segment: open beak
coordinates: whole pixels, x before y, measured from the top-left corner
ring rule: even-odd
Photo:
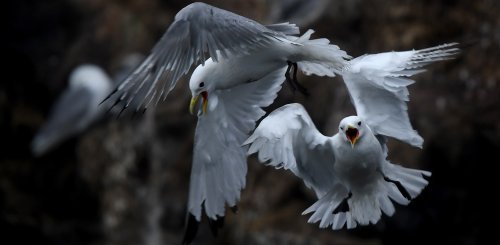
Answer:
[[[359,133],[358,129],[350,125],[348,125],[346,130],[345,133],[347,138],[351,144],[352,148],[354,148],[354,146],[359,137]]]
[[[205,90],[198,95],[195,96],[191,98],[189,109],[190,112],[193,116],[194,112],[194,108],[196,105],[198,101],[200,94],[202,97],[202,113],[205,115],[208,102],[208,94]]]

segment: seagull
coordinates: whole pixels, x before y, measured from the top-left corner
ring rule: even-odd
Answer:
[[[98,66],[94,64],[82,64],[73,69],[69,77],[69,86],[61,94],[52,107],[49,117],[32,141],[31,146],[32,153],[36,156],[40,156],[53,149],[67,139],[83,132],[95,123],[106,117],[106,110],[99,106],[102,100],[112,91],[114,86],[123,80],[142,60],[143,55],[136,53],[131,53],[126,55],[120,65],[118,70],[111,79],[108,73]],[[108,114],[118,116],[121,111],[112,107]]]
[[[314,30],[309,30],[298,37],[299,31],[296,25],[287,23],[263,25],[237,14],[202,3],[192,3],[179,11],[167,31],[138,68],[111,93],[106,100],[115,101],[115,105],[122,104],[122,110],[132,107],[137,112],[154,106],[172,90],[181,76],[188,73],[192,66],[197,65],[188,81],[192,96],[188,111],[199,116],[196,128],[188,205],[188,222],[185,240],[189,242],[195,232],[197,225],[190,225],[201,221],[202,212],[206,214],[210,222],[219,226],[225,214],[225,205],[235,208],[245,184],[246,167],[246,149],[241,145],[255,127],[255,122],[266,113],[260,108],[270,105],[284,81],[288,81],[292,88],[306,94],[306,89],[297,82],[297,70],[310,74],[333,77],[345,66],[349,56],[326,38],[311,39]]]
[[[394,214],[395,208],[391,200],[402,205],[407,205],[413,199],[419,195],[428,182],[423,176],[431,176],[430,172],[422,170],[411,169],[390,163],[386,158],[387,154],[384,136],[375,131],[360,116],[349,116],[340,121],[338,133],[331,137],[325,136],[318,131],[305,109],[299,104],[294,103],[283,106],[274,111],[262,121],[253,134],[244,144],[250,145],[248,154],[258,153],[258,160],[274,167],[289,170],[304,181],[307,186],[315,191],[318,201],[302,213],[304,214],[313,213],[308,222],[313,223],[320,221],[320,227],[325,228],[331,226],[333,230],[341,229],[345,226],[349,229],[354,228],[358,225],[376,224],[381,217],[382,212],[389,216]]]
[[[198,73],[198,87],[207,93],[211,90],[224,89],[258,80],[283,66],[287,67],[285,76],[292,87],[304,93],[307,92],[297,82],[296,75],[299,68],[303,73],[334,77],[344,66],[349,56],[337,46],[332,44],[325,38],[310,40],[314,30],[309,30],[299,37],[295,36],[300,33],[296,25],[288,23],[281,23],[269,25],[263,25],[255,21],[225,10],[204,3],[196,2],[183,8],[177,13],[173,22],[152,50],[150,54],[135,71],[110,93],[106,100],[114,100],[116,104],[123,103],[122,110],[126,110],[135,102],[134,110],[137,112],[156,105],[161,99],[165,99],[181,77],[189,72],[192,65],[199,65],[193,73]]]
[[[318,131],[305,109],[299,104],[289,104],[277,109],[264,118],[254,132],[242,145],[249,146],[248,155],[257,153],[259,161],[276,168],[283,168],[291,171],[315,191],[318,201],[302,213],[313,213],[309,220],[310,224],[320,221],[320,228],[332,227],[335,231],[345,226],[349,229],[361,225],[376,224],[381,217],[382,212],[389,216],[393,216],[395,209],[391,200],[405,206],[420,193],[429,182],[423,176],[430,177],[431,172],[407,168],[393,164],[386,160],[388,153],[386,143],[388,137],[392,137],[416,147],[422,147],[423,139],[412,127],[408,116],[406,102],[409,96],[407,86],[415,82],[407,77],[425,71],[422,67],[436,61],[450,59],[460,51],[454,47],[456,43],[438,45],[426,49],[365,55],[349,61],[342,73],[343,78],[358,116],[349,116],[340,121],[338,133],[331,137],[325,136]]]
[[[104,70],[97,66],[90,64],[84,64],[75,68],[71,73],[69,77],[69,86],[60,96],[52,107],[48,120],[42,126],[33,139],[31,145],[31,150],[35,156],[40,156],[46,153],[61,143],[68,138],[76,135],[84,131],[92,124],[102,118],[105,114],[105,108],[98,106],[101,101],[112,91],[113,87],[112,81]]]

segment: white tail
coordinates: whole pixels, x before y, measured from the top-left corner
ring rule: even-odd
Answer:
[[[300,61],[298,62],[298,68],[307,75],[314,74],[320,76],[327,76],[334,77],[336,72],[339,74],[347,63],[347,59],[351,58],[346,52],[342,50],[336,45],[330,44],[329,40],[325,38],[315,39],[310,39],[311,35],[315,32],[310,29],[294,41],[303,45],[300,52]]]
[[[428,183],[422,176],[431,176],[430,172],[421,170],[411,169],[385,162],[387,163],[383,171],[386,178],[380,178],[371,188],[362,190],[352,190],[351,196],[346,188],[340,184],[335,185],[330,191],[301,214],[313,213],[308,222],[313,223],[320,221],[320,228],[326,228],[331,226],[334,231],[343,228],[345,224],[348,230],[354,228],[358,225],[376,224],[381,218],[382,212],[389,216],[394,215],[395,209],[392,201],[402,205],[406,205],[422,191]],[[345,210],[337,211],[337,209],[345,199],[349,209],[346,213]],[[399,182],[407,193],[403,194],[398,188],[399,187],[394,183]],[[404,195],[409,194],[409,198]]]

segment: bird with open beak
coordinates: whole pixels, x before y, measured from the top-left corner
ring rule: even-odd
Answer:
[[[198,94],[192,96],[190,103],[189,110],[191,114],[194,114],[194,109],[201,95],[202,99],[201,111],[203,114],[206,113],[206,109],[208,104],[208,93],[207,91],[203,91]]]
[[[349,124],[348,124],[344,132],[348,141],[351,143],[352,148],[354,148],[354,146],[359,137],[359,131],[357,127],[356,129],[356,126]],[[358,126],[360,126],[359,124]],[[359,123],[360,125],[360,122]]]
[[[286,105],[277,109],[264,118],[254,132],[243,144],[250,146],[248,154],[256,153],[259,160],[269,166],[289,170],[302,179],[306,185],[315,191],[318,201],[302,213],[304,214],[313,213],[309,220],[310,223],[320,222],[320,228],[330,227],[335,230],[340,229],[345,226],[349,229],[361,225],[377,224],[383,213],[389,216],[393,215],[396,209],[392,202],[405,205],[418,196],[428,183],[424,176],[428,177],[432,174],[427,171],[407,168],[391,163],[387,160],[386,135],[373,131],[371,127],[378,128],[376,124],[370,125],[359,116],[349,116],[340,121],[338,133],[332,136],[325,136],[318,131],[309,115],[303,106],[295,103]]]

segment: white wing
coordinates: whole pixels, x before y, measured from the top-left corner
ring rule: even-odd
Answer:
[[[425,49],[401,52],[391,52],[362,56],[350,61],[349,67],[344,71],[343,78],[348,89],[353,103],[357,111],[357,115],[361,117],[368,123],[375,134],[379,134],[396,138],[417,147],[422,147],[423,139],[412,127],[408,116],[406,103],[409,99],[409,94],[407,86],[413,84],[414,80],[407,78],[413,75],[425,71],[422,67],[435,61],[451,59],[453,55],[457,54],[459,50],[454,47],[457,43],[451,43]]]
[[[150,54],[134,72],[113,91],[107,99],[116,100],[116,104],[126,100],[124,109],[132,104],[139,105],[135,110],[146,108],[150,105],[155,104],[162,98],[164,99],[173,88],[180,77],[188,72],[193,64],[197,65],[207,59],[206,53],[216,62],[221,56],[225,58],[234,55],[242,55],[252,50],[261,48],[276,40],[280,37],[291,34],[298,34],[298,27],[287,23],[277,24],[266,27],[254,21],[230,12],[202,3],[192,3],[177,13],[175,19],[161,39],[155,46]]]
[[[258,153],[258,158],[262,163],[269,161],[268,164],[277,168],[281,168],[288,169],[296,175],[304,180],[305,184],[314,190],[319,198],[328,192],[336,182],[333,171],[333,167],[335,159],[329,138],[323,135],[317,130],[308,114],[301,104],[289,104],[277,109],[264,118],[254,132],[243,144],[250,145],[248,154]]]
[[[190,188],[188,210],[200,222],[201,216],[202,204],[208,217],[214,219],[224,216],[225,202],[230,206],[235,206],[240,197],[240,191],[245,185],[245,178],[247,170],[246,159],[247,147],[242,146],[243,142],[254,128],[257,120],[266,113],[260,108],[270,105],[275,99],[283,81],[284,67],[255,82],[244,84],[230,89],[214,91],[208,99],[208,112],[199,117],[195,135],[193,163],[190,182]]]

